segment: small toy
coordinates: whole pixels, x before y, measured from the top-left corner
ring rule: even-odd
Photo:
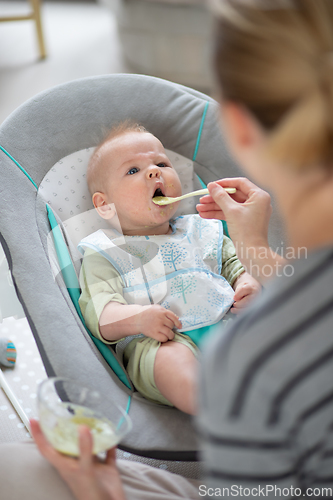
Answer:
[[[13,343],[8,339],[4,338],[0,338],[0,365],[1,365],[8,368],[13,368],[15,364],[16,360],[16,349]]]

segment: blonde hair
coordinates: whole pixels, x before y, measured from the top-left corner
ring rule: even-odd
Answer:
[[[267,151],[271,157],[300,169],[315,165],[322,164],[333,171],[333,0],[211,0],[217,18],[214,54],[214,63],[217,80],[222,92],[222,99],[231,100],[245,105],[269,133],[269,138]]]
[[[109,177],[109,167],[103,162],[105,146],[109,143],[116,137],[129,132],[139,132],[137,133],[147,132],[144,126],[131,120],[126,120],[114,125],[102,141],[96,148],[89,162],[86,176],[88,187],[91,195],[99,191],[104,192],[104,187]]]

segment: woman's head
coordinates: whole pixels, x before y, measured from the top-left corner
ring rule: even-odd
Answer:
[[[250,111],[267,134],[266,151],[273,160],[287,165],[301,171],[320,164],[333,171],[333,0],[213,0],[217,21],[214,57],[215,71],[223,102],[233,102]]]

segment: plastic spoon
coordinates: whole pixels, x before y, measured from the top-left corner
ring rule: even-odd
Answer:
[[[165,205],[173,203],[189,197],[205,195],[210,193],[206,187],[205,189],[203,189],[188,193],[178,197],[171,197],[157,196],[152,199],[153,202],[158,205]],[[236,192],[236,188],[224,188],[227,193],[232,194]]]

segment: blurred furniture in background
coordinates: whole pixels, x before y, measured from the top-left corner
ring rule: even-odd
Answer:
[[[30,5],[31,3],[32,10],[30,14],[18,16],[14,16],[0,17],[0,22],[5,22],[33,20],[35,23],[37,34],[40,56],[41,60],[46,57],[46,53],[43,34],[42,23],[40,13],[40,0],[30,0]]]
[[[206,5],[206,0],[98,0],[110,8],[116,16],[123,53],[127,63],[134,72],[156,76],[166,79],[210,93],[212,89],[212,79],[210,69],[210,46],[211,16]]]

